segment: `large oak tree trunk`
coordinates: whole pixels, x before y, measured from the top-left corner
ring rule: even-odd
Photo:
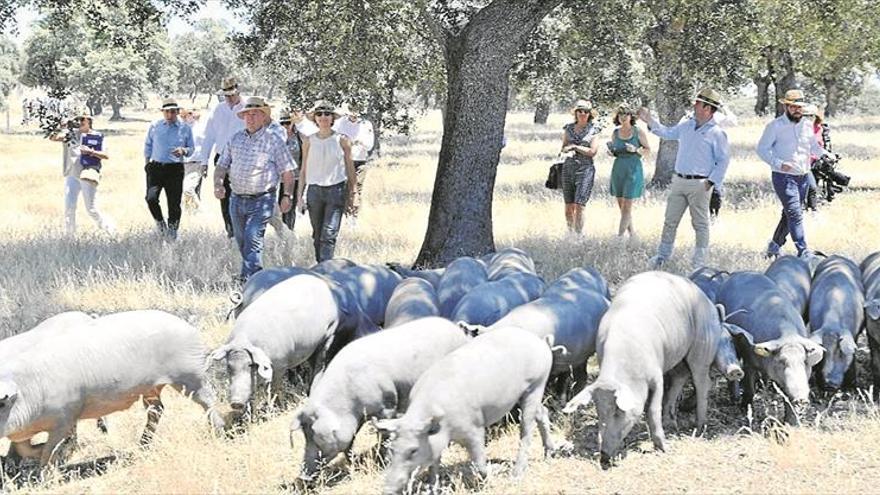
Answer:
[[[755,115],[762,116],[767,114],[769,103],[769,88],[771,81],[770,76],[755,76],[752,81],[756,84],[757,90],[756,101],[754,109]]]
[[[662,84],[655,94],[655,100],[657,107],[658,117],[661,123],[667,126],[676,125],[686,113],[692,90],[689,81],[685,81],[674,68],[674,64],[669,63],[669,72],[663,75]],[[654,174],[650,183],[651,187],[665,187],[670,183],[675,169],[675,165],[679,141],[667,140],[661,140],[656,159]]]
[[[456,28],[442,26],[432,17],[428,19],[443,45],[447,75],[447,97],[443,136],[426,235],[415,265],[421,267],[440,266],[462,255],[480,255],[494,250],[492,222],[492,198],[497,166],[500,154],[507,107],[509,70],[525,38],[561,0],[497,0],[472,15],[466,25]]]
[[[776,97],[776,117],[782,115],[785,111],[784,106],[779,102],[784,96],[786,91],[790,89],[796,88],[796,78],[794,66],[794,61],[791,55],[787,50],[780,54],[782,66],[779,75],[774,82]]]

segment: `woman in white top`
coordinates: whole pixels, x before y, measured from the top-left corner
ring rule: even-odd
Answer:
[[[320,99],[306,116],[318,126],[318,131],[302,141],[302,159],[297,199],[297,203],[303,209],[307,208],[312,226],[316,260],[320,262],[334,257],[336,241],[344,212],[351,208],[356,187],[356,174],[351,156],[351,145],[348,138],[332,130],[333,122],[341,116],[332,104]],[[307,201],[303,202],[303,189],[308,186]]]

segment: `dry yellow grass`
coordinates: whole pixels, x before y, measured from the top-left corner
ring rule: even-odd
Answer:
[[[184,217],[179,242],[167,247],[151,236],[152,222],[145,205],[141,146],[147,123],[158,114],[130,112],[134,120],[110,124],[100,117],[95,128],[107,131],[111,152],[99,193],[99,206],[119,223],[119,236],[112,239],[99,234],[81,209],[78,215],[80,232],[73,240],[62,235],[61,145],[44,140],[32,129],[0,135],[4,155],[0,178],[7,192],[1,196],[0,333],[18,333],[51,314],[71,308],[100,313],[139,308],[160,308],[182,316],[198,325],[211,346],[226,338],[227,282],[238,267],[238,255],[222,234],[217,201],[207,197],[202,213]],[[777,431],[765,417],[779,413],[779,406],[771,396],[758,403],[754,423],[743,417],[718,388],[714,393],[709,432],[704,437],[671,434],[670,453],[653,454],[643,425],[632,434],[629,455],[614,469],[603,473],[594,458],[596,436],[593,411],[574,417],[554,417],[555,437],[575,439],[575,456],[541,461],[537,438],[533,441],[531,468],[521,482],[508,477],[519,434],[510,426],[498,428],[488,446],[494,473],[484,485],[470,482],[464,451],[453,447],[444,456],[444,491],[504,493],[832,492],[855,493],[875,492],[880,484],[880,425],[876,408],[855,397],[809,417],[810,426],[782,430],[788,441],[779,443],[762,434]],[[166,393],[167,408],[153,448],[142,452],[136,442],[146,416],[139,406],[109,417],[110,434],[102,436],[89,421],[80,426],[80,447],[68,461],[73,464],[115,455],[99,476],[87,469],[66,474],[54,471],[42,485],[6,486],[9,490],[33,493],[278,493],[291,491],[302,453],[301,435],[291,450],[286,429],[296,400],[233,440],[212,437],[200,409],[174,392]],[[533,254],[541,274],[550,280],[575,265],[596,265],[614,286],[643,269],[656,244],[663,216],[664,195],[650,191],[636,206],[635,223],[642,241],[622,249],[613,242],[618,220],[616,205],[607,193],[611,158],[599,157],[597,186],[586,210],[587,236],[573,239],[565,235],[561,198],[542,187],[550,157],[558,150],[564,115],[554,115],[549,126],[533,126],[527,114],[510,114],[497,182],[494,209],[496,244],[521,246]],[[343,226],[337,254],[362,262],[413,261],[425,231],[441,130],[438,112],[422,118],[412,138],[388,137],[383,144],[383,157],[368,175],[363,216],[356,233]],[[836,149],[846,157],[842,166],[853,178],[855,188],[807,218],[807,235],[814,248],[861,258],[880,247],[880,224],[875,207],[880,198],[879,117],[842,118],[833,136]],[[767,264],[759,256],[778,218],[778,207],[768,184],[768,172],[752,151],[764,122],[747,118],[729,132],[733,154],[725,206],[712,231],[713,264],[726,269],[763,269]],[[357,439],[355,470],[329,477],[317,490],[328,493],[367,493],[381,490],[382,469],[369,454],[376,440],[368,427]],[[294,243],[287,247],[269,231],[266,265],[311,264],[310,227],[302,221]],[[694,238],[687,219],[678,231],[678,255],[669,269],[684,273]],[[868,350],[859,350],[863,369]],[[690,425],[691,416],[683,413],[683,426]]]

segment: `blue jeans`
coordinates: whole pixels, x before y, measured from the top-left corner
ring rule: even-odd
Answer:
[[[803,223],[803,212],[802,205],[806,197],[809,185],[808,174],[800,175],[795,175],[773,172],[772,177],[773,186],[777,196],[783,205],[782,217],[774,233],[770,249],[775,248],[776,252],[786,241],[786,237],[790,234],[797,249],[798,255],[802,254],[807,248]]]
[[[234,237],[242,257],[241,278],[245,280],[250,276],[262,269],[262,258],[263,240],[267,224],[272,216],[275,204],[274,191],[255,197],[246,197],[233,194],[229,202],[229,211]]]
[[[346,203],[346,190],[347,182],[342,182],[331,186],[308,185],[306,202],[312,228],[316,261],[321,262],[333,258],[336,242]]]

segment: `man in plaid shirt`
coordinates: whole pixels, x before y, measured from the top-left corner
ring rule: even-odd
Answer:
[[[245,121],[245,128],[233,134],[216,164],[214,176],[215,198],[224,199],[226,192],[222,182],[228,174],[232,192],[229,204],[229,213],[232,221],[233,233],[242,258],[240,279],[243,283],[251,275],[262,269],[261,259],[265,229],[274,211],[277,185],[281,179],[283,197],[280,204],[281,212],[290,211],[293,192],[293,175],[296,165],[284,140],[267,129],[271,114],[271,108],[262,97],[250,97],[237,115]]]

